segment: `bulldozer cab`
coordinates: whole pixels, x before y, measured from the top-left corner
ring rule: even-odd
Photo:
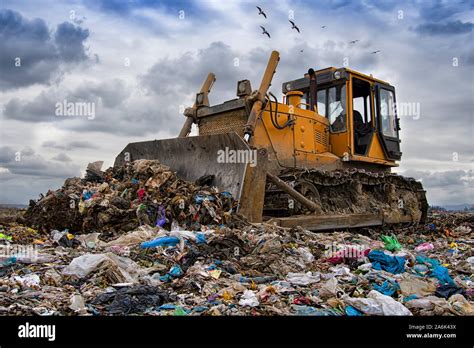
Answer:
[[[400,129],[395,106],[395,88],[386,82],[346,68],[337,69],[332,67],[315,72],[317,84],[314,109],[318,114],[325,117],[329,122],[328,130],[329,134],[330,152],[348,162],[360,162],[391,167],[398,165],[394,162],[401,159],[399,131]],[[287,96],[298,90],[303,93],[300,107],[307,110],[311,109],[310,80],[307,73],[303,78],[283,83],[282,92]]]

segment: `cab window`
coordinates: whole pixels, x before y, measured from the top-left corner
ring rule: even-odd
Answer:
[[[326,116],[326,98],[327,90],[325,89],[321,90],[318,90],[317,95],[317,104],[318,114],[322,116]]]
[[[393,92],[383,88],[381,88],[379,93],[380,97],[380,124],[383,135],[390,137],[397,137],[396,113],[394,93]]]
[[[332,87],[327,90],[327,115],[330,125],[330,131],[333,133],[337,133],[346,131],[346,89],[345,85],[341,85]]]

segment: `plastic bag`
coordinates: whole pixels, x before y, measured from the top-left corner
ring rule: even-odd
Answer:
[[[366,314],[373,315],[381,315],[388,316],[386,315],[403,316],[412,316],[412,314],[404,305],[390,297],[382,294],[375,290],[371,290],[366,298],[354,298],[347,295],[343,295],[342,300],[362,312]]]
[[[17,262],[17,258],[14,256],[10,257],[0,257],[0,267],[5,267],[10,266],[16,263]]]
[[[394,235],[390,236],[385,235],[381,235],[381,238],[382,240],[385,244],[385,249],[391,251],[397,251],[402,249],[402,247],[395,236]]]
[[[380,305],[376,300],[367,298],[363,298],[349,297],[348,295],[344,295],[340,298],[346,303],[355,308],[363,313],[370,315],[384,315]]]
[[[451,285],[455,285],[455,284],[452,278],[450,277],[449,272],[447,268],[443,266],[435,266],[430,274],[431,277],[436,277],[442,285],[448,284]]]
[[[413,249],[417,252],[421,252],[428,251],[434,249],[434,245],[431,243],[426,242],[426,243],[421,244],[414,248],[416,249]]]
[[[239,302],[239,305],[244,306],[257,307],[259,304],[259,302],[254,292],[250,290],[245,290]]]
[[[383,315],[406,316],[412,316],[412,314],[404,305],[397,301],[392,298],[392,297],[384,295],[375,290],[369,292],[367,298],[373,299],[379,303],[382,311]]]
[[[451,311],[456,314],[465,316],[468,315],[474,315],[474,306],[470,304],[470,303],[463,295],[459,294],[456,294],[451,296],[448,300],[448,305]]]
[[[355,308],[351,306],[346,306],[345,311],[346,315],[349,316],[361,316],[363,315],[362,312],[361,312]]]
[[[373,268],[377,270],[384,270],[391,273],[396,274],[405,272],[405,258],[398,256],[391,256],[386,254],[380,250],[372,250],[368,255],[369,259],[372,263]]]
[[[106,247],[113,246],[130,246],[138,244],[147,241],[151,239],[156,238],[159,232],[158,230],[146,225],[140,227],[134,231],[120,236],[120,237],[105,244]]]
[[[78,294],[73,294],[70,299],[71,303],[69,307],[72,310],[76,312],[86,312],[87,310],[85,306],[85,302],[82,296]]]
[[[465,294],[465,290],[455,285],[451,285],[447,284],[446,285],[442,285],[436,288],[435,295],[439,297],[442,297],[447,299],[456,294],[466,295]]]
[[[394,280],[387,280],[381,285],[375,284],[374,283],[373,288],[383,294],[388,296],[392,296],[397,294],[397,292],[400,288],[399,284]]]
[[[33,274],[28,274],[24,276],[14,276],[12,277],[12,281],[19,283],[22,287],[33,288],[38,288],[40,284],[40,278],[37,274],[31,273]]]
[[[338,289],[337,290],[338,281],[336,277],[333,277],[328,280],[322,286],[319,290],[319,296],[324,299],[325,298],[335,297],[337,293]]]
[[[179,265],[174,265],[170,270],[170,271],[163,276],[158,277],[161,281],[168,282],[172,280],[173,278],[177,278],[179,277],[184,273]]]
[[[447,311],[447,303],[445,299],[436,297],[434,296],[427,296],[429,297],[411,299],[411,300],[406,302],[405,304],[407,308],[414,309],[421,309],[427,311],[431,311],[435,309],[435,308],[439,308],[441,313],[443,313],[446,309]]]
[[[316,283],[320,281],[320,274],[318,273],[306,272],[308,273],[297,273],[289,272],[287,275],[287,279],[290,283],[298,285],[308,285],[314,283]]]
[[[143,249],[146,248],[151,248],[159,246],[174,246],[180,242],[180,239],[176,237],[172,237],[166,236],[165,237],[161,237],[153,240],[151,241],[141,243],[140,247]]]
[[[419,297],[424,297],[428,295],[432,295],[436,289],[435,285],[427,281],[422,280],[417,278],[413,278],[409,277],[411,278],[406,278],[399,281],[401,292],[404,296],[407,296],[415,294]]]
[[[85,254],[74,259],[71,262],[63,271],[63,275],[72,276],[76,276],[80,278],[84,278],[100,268],[109,268],[114,271],[118,271],[119,282],[135,282],[138,280],[140,267],[133,261],[127,258],[118,256],[112,253],[107,253],[103,254]]]
[[[314,257],[312,253],[310,252],[309,248],[305,247],[300,247],[302,248],[298,248],[297,250],[300,254],[305,263],[311,263],[314,261]]]

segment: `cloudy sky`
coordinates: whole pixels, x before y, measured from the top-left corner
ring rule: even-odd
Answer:
[[[0,4],[0,203],[25,204],[40,193],[61,186],[65,178],[82,174],[88,162],[102,159],[107,167],[128,142],[177,136],[184,119],[179,110],[193,103],[194,96],[208,72],[213,71],[218,77],[210,96],[211,104],[234,98],[236,81],[248,78],[256,88],[271,50],[280,50],[281,58],[271,90],[279,94],[282,82],[301,77],[309,68],[340,67],[347,63],[349,67],[388,81],[397,88],[397,101],[419,105],[420,114],[401,116],[403,158],[398,171],[423,181],[431,204],[473,203],[474,97],[473,1],[345,1],[225,1],[215,0],[187,1],[115,0],[42,0],[38,1],[2,0]],[[95,117],[65,117],[56,115],[56,102],[92,102],[95,106]],[[292,15],[302,34],[290,29],[288,17]],[[259,17],[256,4],[263,8],[268,18]],[[261,34],[260,25],[265,25],[272,39]],[[361,40],[352,45],[350,40]]]

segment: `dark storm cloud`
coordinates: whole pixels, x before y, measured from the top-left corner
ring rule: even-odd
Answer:
[[[54,89],[44,90],[34,98],[30,100],[25,100],[17,98],[13,98],[4,105],[3,114],[6,118],[27,122],[59,122],[76,119],[78,117],[60,117],[56,115],[56,107],[57,103],[71,102],[72,103],[79,102],[94,103],[95,112],[100,112],[99,108],[118,108],[129,96],[131,92],[131,88],[126,86],[125,82],[119,79],[114,79],[99,83],[89,82],[85,82],[74,90],[70,91],[62,89]]]
[[[429,36],[440,35],[447,35],[462,34],[471,32],[474,26],[474,24],[470,22],[462,22],[459,20],[455,20],[457,21],[453,21],[445,23],[428,23],[420,25],[415,28],[415,31],[420,34],[431,35]]]
[[[472,9],[472,3],[470,0],[452,1],[446,1],[436,0],[434,1],[427,1],[421,3],[420,13],[420,17],[426,21],[435,22],[441,21],[454,15],[458,13]]]
[[[54,38],[51,37],[51,31],[43,20],[38,18],[32,19],[25,18],[21,13],[7,9],[0,9],[0,90],[19,88],[35,84],[48,84],[59,72],[61,62],[78,62],[88,59],[84,46],[84,42],[89,34],[87,30],[66,22],[58,25]]]
[[[65,22],[58,25],[55,35],[54,39],[58,49],[59,54],[62,59],[66,61],[78,61],[87,59],[86,50],[85,52],[84,41],[89,37],[89,31],[73,24],[68,22]]]
[[[472,10],[472,1],[454,1],[444,2],[440,0],[429,2],[423,3],[419,11],[420,19],[422,23],[416,26],[413,30],[419,34],[432,36],[439,35],[453,35],[471,32],[474,24],[471,22],[464,22],[458,19],[454,21],[453,17],[460,13]]]
[[[83,2],[87,7],[95,8],[107,13],[113,13],[125,16],[126,15],[130,15],[135,9],[148,9],[159,8],[163,9],[167,12],[176,12],[182,9],[185,9],[191,13],[196,14],[199,9],[201,9],[199,2],[194,2],[187,0],[160,1],[152,0],[133,0],[129,1],[119,0],[83,0]]]
[[[15,97],[6,103],[3,110],[3,115],[7,118],[27,122],[36,122],[55,121],[60,119],[54,115],[56,102],[59,102],[60,98],[54,97],[53,94],[43,90],[38,96],[31,100],[24,100]]]
[[[28,148],[18,150],[8,146],[0,147],[0,167],[7,169],[12,174],[40,177],[53,178],[61,178],[75,176],[80,174],[79,167],[75,165],[66,162],[64,156],[60,156],[61,159],[52,161],[46,160],[40,155],[35,153],[32,149]],[[0,179],[9,178],[0,176]]]

